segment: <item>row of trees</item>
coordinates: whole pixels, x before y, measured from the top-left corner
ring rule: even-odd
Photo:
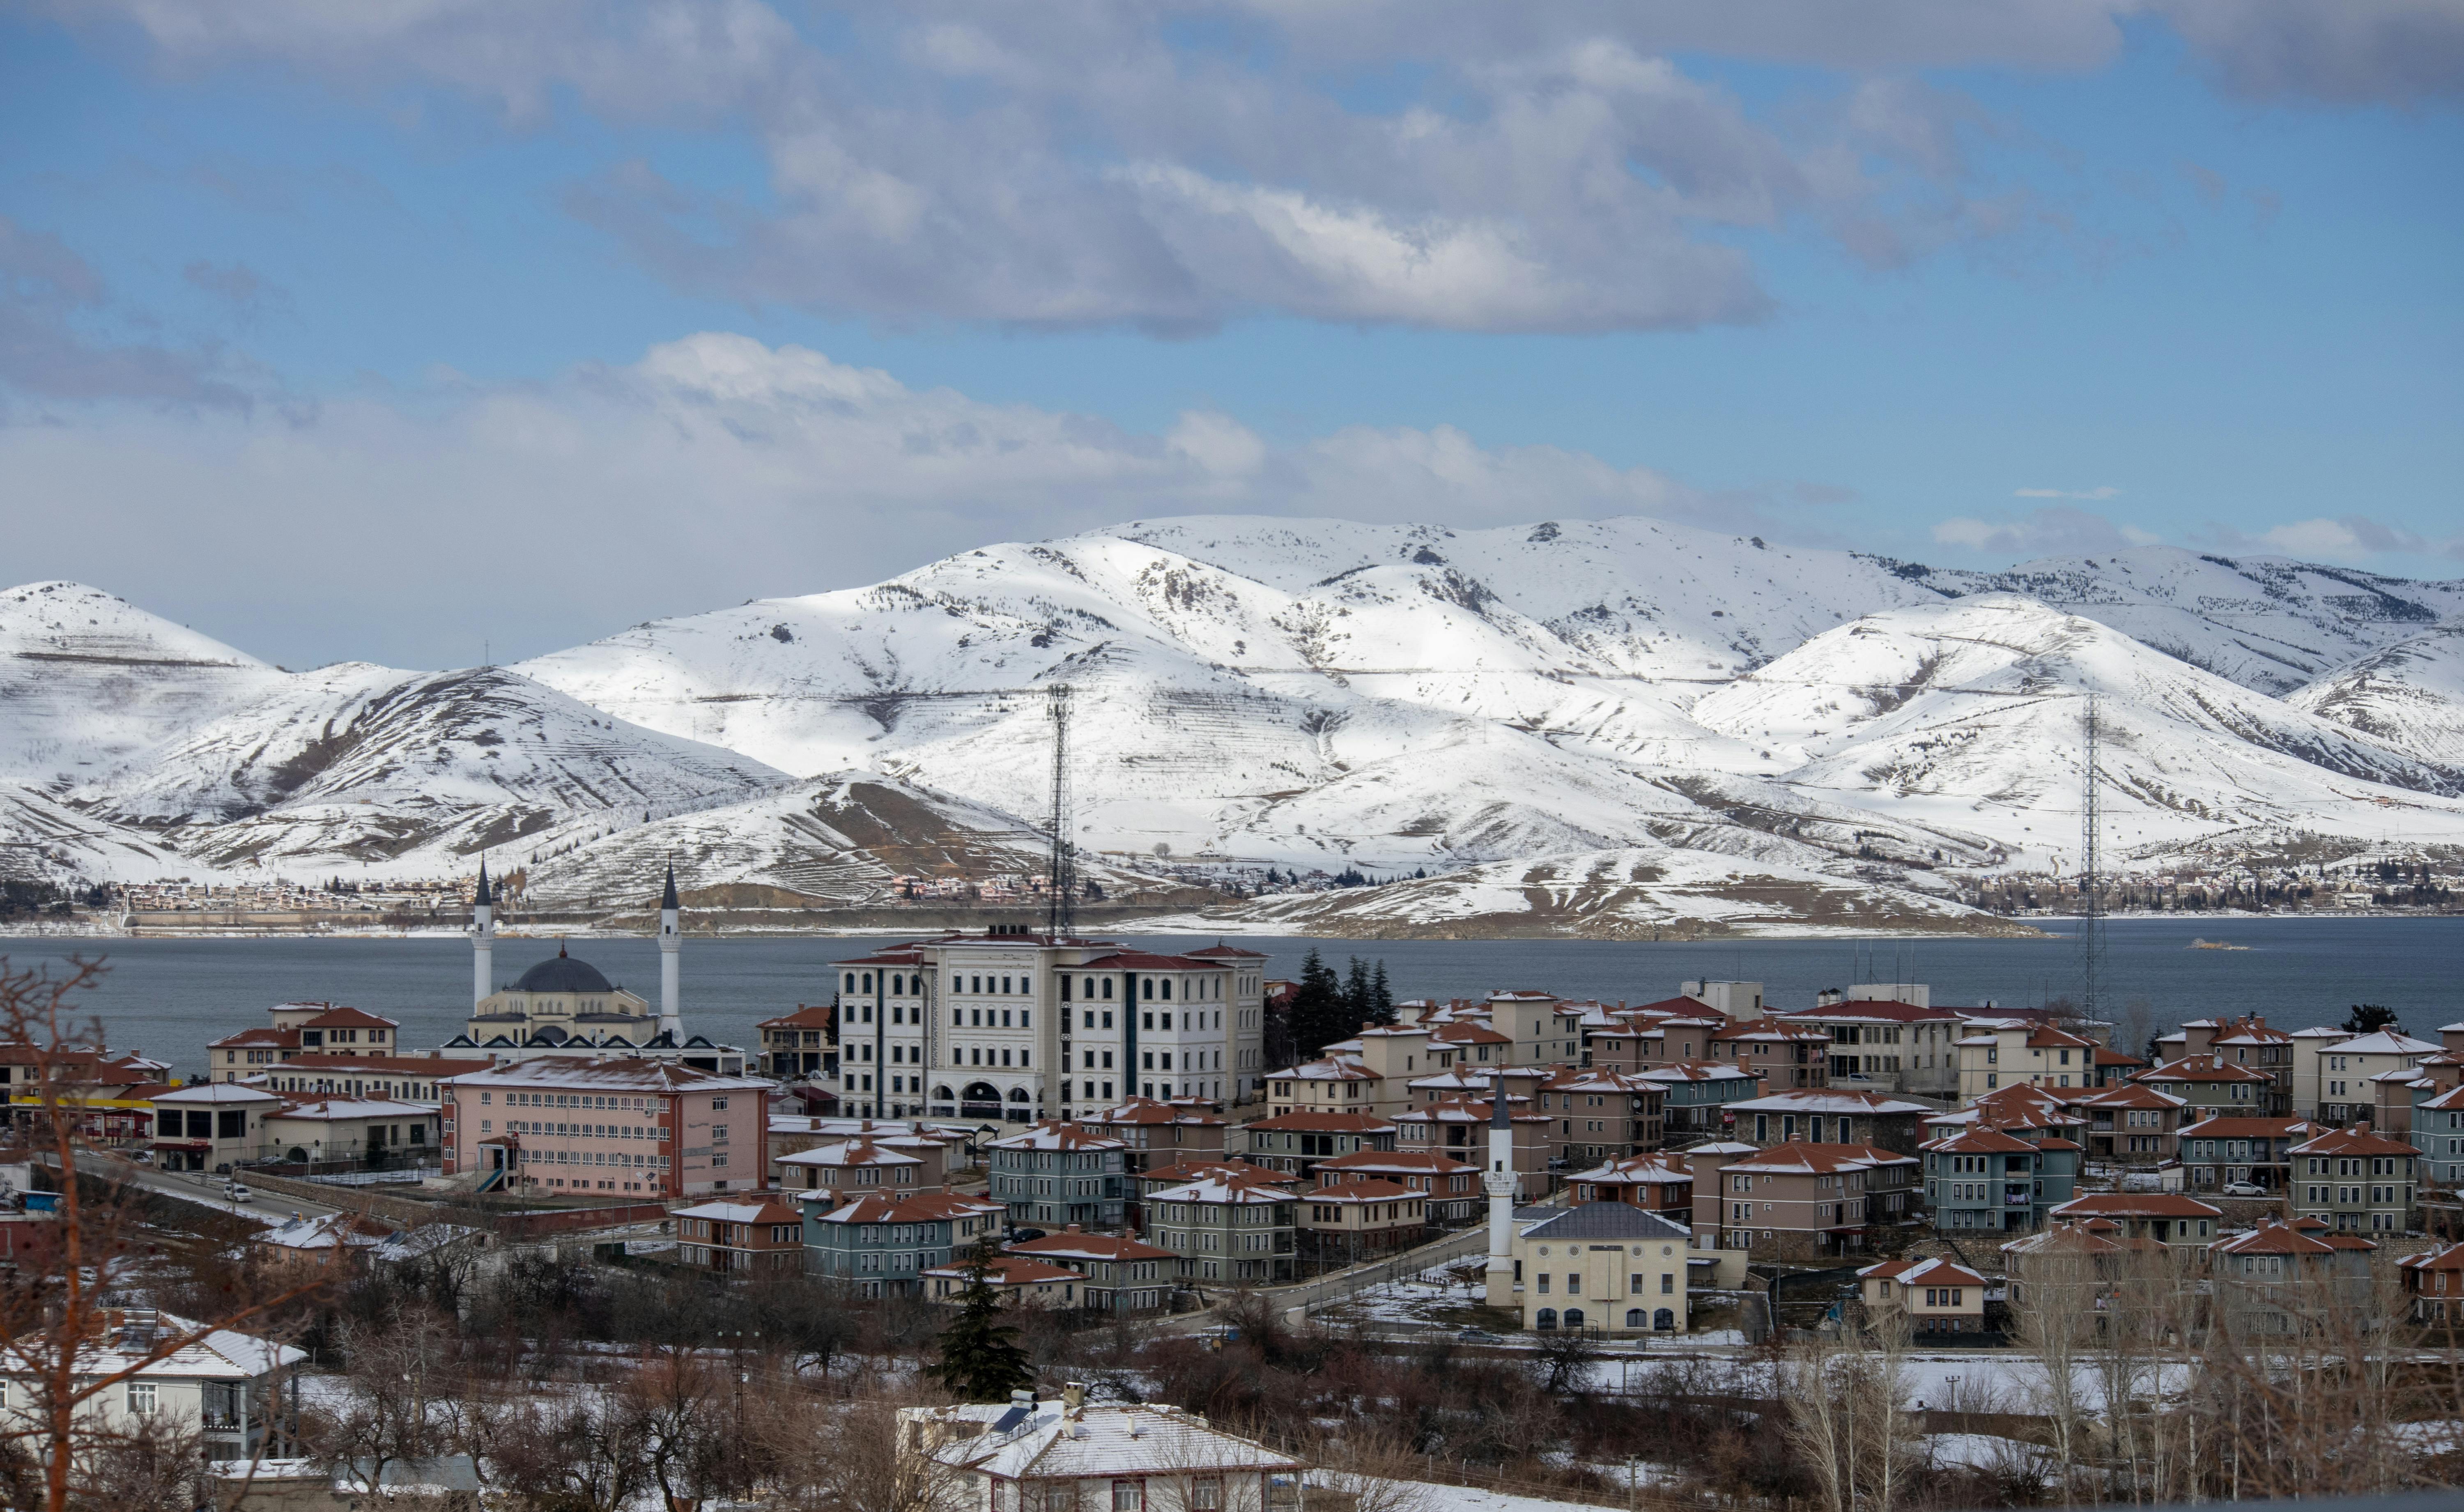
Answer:
[[[1313,947],[1304,959],[1297,985],[1283,1014],[1283,1044],[1274,1043],[1276,1024],[1269,1022],[1268,1063],[1281,1067],[1319,1057],[1328,1043],[1355,1035],[1364,1025],[1395,1023],[1397,1011],[1382,957],[1373,965],[1356,956],[1350,958],[1347,972],[1339,976]]]

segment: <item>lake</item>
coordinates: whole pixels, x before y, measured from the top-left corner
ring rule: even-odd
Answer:
[[[1270,955],[1269,976],[1293,976],[1311,947],[1340,969],[1351,954],[1385,961],[1396,997],[1468,997],[1500,988],[1536,988],[1573,997],[1641,1002],[1673,996],[1680,980],[1701,976],[1760,980],[1775,1006],[1810,1005],[1818,989],[1859,981],[1927,981],[1937,1003],[2027,1005],[2076,992],[2077,957],[2068,938],[1649,943],[1561,941],[1349,941],[1243,937],[1233,942]],[[290,999],[333,999],[402,1020],[404,1044],[425,1049],[457,1033],[468,1011],[470,946],[462,939],[0,939],[13,967],[57,966],[75,950],[106,957],[111,971],[84,1010],[103,1022],[112,1047],[164,1057],[184,1072],[201,1069],[206,1041],[264,1020],[269,1005]],[[2355,1001],[2386,1003],[2418,1036],[2464,1018],[2464,918],[2124,918],[2109,924],[2106,977],[2111,1004],[2145,998],[2159,1025],[2255,1011],[2286,1029],[2339,1022]],[[829,997],[829,963],[892,941],[889,938],[687,939],[682,956],[686,1027],[723,1042],[753,1048],[757,1020]],[[571,951],[656,1002],[657,951],[649,938],[576,940]],[[556,941],[498,938],[495,952],[499,981],[557,951]],[[1212,942],[1213,936],[1119,936],[1143,949],[1169,951]],[[2243,952],[2190,950],[2198,936],[2251,947]]]

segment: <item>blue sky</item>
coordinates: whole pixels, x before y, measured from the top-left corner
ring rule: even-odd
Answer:
[[[2135,542],[2312,557],[2411,576],[2464,576],[2464,21],[2440,5],[1973,4],[1894,3],[1513,11],[1474,7],[1063,6],[1037,13],[957,5],[841,11],[735,0],[499,9],[427,0],[363,15],[282,0],[239,8],[157,0],[11,12],[0,34],[0,492],[14,516],[10,580],[79,577],[294,666],[350,656],[429,666],[473,660],[474,622],[499,655],[547,650],[651,616],[867,581],[979,541],[1215,509],[1490,522],[1635,511],[1937,562],[1983,565]]]

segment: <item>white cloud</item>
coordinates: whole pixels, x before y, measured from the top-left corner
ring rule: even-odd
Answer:
[[[0,472],[25,506],[12,522],[11,571],[26,578],[79,578],[292,662],[351,655],[417,666],[470,663],[487,636],[499,653],[550,649],[654,615],[869,581],[990,540],[1040,537],[1134,517],[1231,511],[1479,524],[1635,512],[1730,524],[1753,517],[1654,472],[1551,448],[1484,448],[1461,430],[1353,427],[1292,445],[1273,445],[1225,414],[1193,410],[1160,435],[1129,431],[1099,418],[980,401],[949,389],[920,389],[806,349],[709,332],[654,347],[629,366],[581,369],[544,385],[484,387],[458,382],[417,396],[344,398],[306,414],[169,415],[129,407],[93,408],[55,426],[0,428]]]
[[[1941,520],[1931,530],[1935,542],[1988,553],[2021,556],[2112,551],[2130,545],[2157,544],[2158,537],[2139,528],[2118,525],[2103,515],[2066,505],[2042,507],[2015,519],[1989,520],[1964,516]],[[2097,494],[2070,494],[2053,491],[2019,491],[2019,497],[2089,497]]]

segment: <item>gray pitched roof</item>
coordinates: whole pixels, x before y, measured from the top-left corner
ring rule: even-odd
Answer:
[[[1533,1239],[1572,1240],[1584,1239],[1616,1239],[1689,1240],[1691,1229],[1624,1202],[1601,1202],[1581,1203],[1521,1232],[1524,1238]]]

